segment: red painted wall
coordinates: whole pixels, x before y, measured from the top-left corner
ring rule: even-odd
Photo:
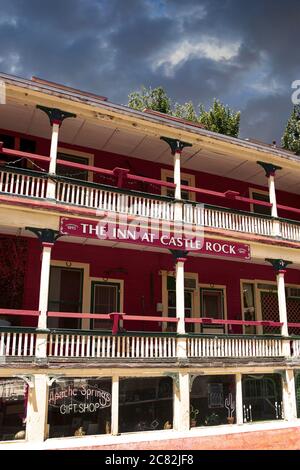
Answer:
[[[85,152],[90,152],[94,154],[94,165],[100,167],[108,169],[113,169],[116,167],[129,168],[132,174],[159,179],[161,179],[161,168],[167,168],[172,170],[172,166],[161,165],[157,163],[150,162],[142,159],[143,155],[138,158],[134,158],[85,147],[66,145],[59,141],[59,146]],[[223,192],[227,190],[237,191],[243,196],[250,197],[249,191],[249,187],[262,190],[268,191],[266,177],[266,185],[263,187],[245,182],[223,177],[202,172],[197,172],[183,169],[182,170],[190,174],[195,175],[195,181],[196,187]],[[237,201],[197,194],[197,201],[209,204],[222,206],[247,211],[251,210],[249,204]],[[49,155],[50,151],[50,140],[27,135],[17,134],[4,130],[0,130],[0,133],[4,133],[21,137],[31,138],[36,140],[36,152],[43,155]],[[299,196],[291,193],[281,191],[277,191],[277,200],[278,204],[299,208],[300,200]],[[160,193],[160,189],[155,186],[139,182],[130,182],[127,186],[128,188],[151,193]],[[114,185],[114,180],[112,178],[94,174],[94,181],[100,183]],[[296,220],[300,220],[300,216],[292,212],[280,211],[278,216]],[[48,168],[42,163],[37,164],[43,168]],[[199,168],[201,168],[201,160],[199,160]],[[170,157],[170,165],[172,160],[171,154]]]
[[[129,314],[144,315],[160,315],[156,310],[156,304],[162,301],[162,281],[158,271],[163,270],[174,271],[174,265],[172,255],[150,252],[142,252],[137,250],[115,249],[101,246],[72,244],[58,241],[55,245],[52,252],[52,259],[74,262],[88,263],[90,267],[90,277],[101,277],[124,280],[124,312]],[[186,272],[198,273],[199,283],[225,285],[227,289],[227,303],[228,319],[241,319],[240,279],[259,279],[269,281],[275,281],[275,274],[272,267],[232,261],[209,258],[195,258],[189,257],[185,266]],[[41,248],[37,239],[28,239],[29,247],[29,252],[25,282],[23,309],[38,309],[38,299],[40,272],[40,260]],[[159,329],[157,324],[138,322],[130,322],[130,329],[142,330],[146,329],[154,331]],[[300,284],[299,270],[287,269],[286,278],[287,283]],[[235,332],[241,331],[236,327]],[[29,323],[34,324],[35,320]]]

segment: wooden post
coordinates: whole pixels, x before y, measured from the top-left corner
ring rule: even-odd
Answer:
[[[46,439],[47,435],[48,388],[48,377],[44,374],[35,374],[34,379],[33,387],[29,387],[28,396],[26,427],[26,439],[30,442],[42,442]]]
[[[111,431],[112,435],[118,435],[119,431],[118,432],[119,422],[119,377],[117,376],[113,376],[112,379],[112,393],[111,414],[111,421],[112,419],[111,427]]]
[[[178,381],[176,384],[174,379],[174,429],[178,431],[188,431],[190,428],[190,378],[189,373],[185,372],[178,372]]]
[[[275,181],[275,175],[277,170],[281,170],[282,168],[278,166],[265,162],[258,161],[257,163],[265,170],[266,177],[268,178],[269,200],[272,205],[271,210],[271,215],[276,219],[278,218],[277,202],[276,198]],[[280,225],[278,220],[274,220],[273,223],[273,236],[280,236]]]
[[[292,264],[292,262],[281,259],[272,259],[268,258],[265,260],[271,263],[276,272],[277,288],[278,297],[279,315],[279,319],[283,324],[281,328],[281,332],[282,336],[287,337],[289,336],[288,327],[287,311],[285,289],[285,282],[284,277],[286,270],[287,265]],[[289,341],[285,342],[283,346],[284,350],[284,356],[290,356],[290,348]]]
[[[56,175],[56,169],[57,151],[58,143],[59,129],[64,119],[72,117],[76,118],[76,115],[72,113],[66,112],[56,108],[51,108],[43,106],[37,105],[37,108],[45,112],[49,118],[52,129],[50,153],[49,175]],[[48,179],[46,198],[55,199],[56,184],[54,180]]]
[[[51,261],[51,254],[52,248],[56,240],[61,236],[59,232],[51,229],[43,229],[32,227],[26,227],[26,229],[37,235],[41,242],[42,246],[41,272],[40,279],[39,302],[39,310],[40,314],[38,320],[38,329],[45,330],[47,326],[48,296],[49,298],[49,284]],[[47,335],[38,333],[36,343],[36,357],[41,358],[45,358],[47,355]]]
[[[53,244],[42,243],[42,249],[41,272],[40,280],[39,299],[39,311],[40,313],[38,323],[38,328],[43,329],[47,328],[47,313],[48,307],[49,285],[50,272],[51,254]]]
[[[243,424],[243,407],[242,388],[242,374],[237,372],[236,377],[236,423],[240,425]]]
[[[295,384],[294,371],[291,369],[286,369],[283,373],[283,404],[284,416],[285,420],[289,421],[293,421],[297,419],[297,410],[296,395]]]
[[[181,193],[181,164],[180,160],[182,151],[185,147],[192,146],[192,144],[176,139],[165,137],[163,135],[160,139],[165,141],[170,147],[171,152],[174,157],[174,169],[173,176],[174,174],[175,194],[175,208],[174,215],[175,221],[182,221],[183,217],[183,208],[181,200],[182,200]]]

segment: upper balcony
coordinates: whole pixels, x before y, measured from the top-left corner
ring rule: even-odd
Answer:
[[[2,202],[25,205],[41,209],[78,214],[95,215],[97,210],[137,217],[172,222],[179,220],[194,227],[205,227],[206,232],[217,233],[255,240],[289,244],[293,246],[300,241],[299,176],[299,164],[298,157],[281,149],[213,133],[189,123],[158,114],[137,112],[123,106],[115,105],[99,97],[40,81],[33,82],[8,76],[0,76],[5,83],[6,103],[0,107],[0,140],[4,141],[0,154],[0,195]],[[161,140],[162,136],[187,142],[192,145],[184,148],[180,156],[181,200],[175,199],[174,168],[174,158],[167,143]],[[72,118],[64,119],[60,126],[42,110],[40,105],[52,110],[63,109],[64,115],[71,113]],[[264,162],[276,170],[275,186],[270,183],[258,161]],[[272,186],[276,201],[270,197]]]
[[[40,201],[40,208],[47,210],[51,205],[56,204],[52,208],[63,214],[68,206],[68,213],[79,214],[81,209],[88,209],[92,210],[88,215],[96,215],[96,211],[103,211],[108,214],[122,214],[140,219],[151,219],[173,223],[179,220],[191,227],[205,228],[208,232],[228,232],[228,234],[263,240],[269,239],[296,242],[300,242],[300,221],[253,213],[228,207],[206,204],[183,200],[179,202],[180,206],[178,220],[178,207],[175,219],[175,199],[171,197],[137,191],[120,187],[89,182],[58,175],[50,175],[46,172],[15,168],[8,166],[0,167],[0,192],[3,202],[7,202],[37,207],[35,202]],[[234,194],[229,191],[224,193],[198,188],[188,187],[189,192],[217,197],[224,204],[229,205],[234,200],[269,208],[270,203]],[[153,186],[173,189],[175,185],[164,181],[148,178]],[[97,174],[108,174],[117,179],[121,169],[109,170],[97,168]],[[144,181],[148,179],[128,173],[125,178],[129,181]],[[50,185],[54,186],[54,199],[47,198],[47,192]],[[279,207],[297,215],[300,210],[284,206]],[[11,154],[10,150],[2,149],[2,155]],[[32,159],[39,159],[38,155],[31,155]],[[81,167],[86,165],[72,164]],[[61,161],[64,166],[69,164]],[[186,186],[181,187],[187,191]]]

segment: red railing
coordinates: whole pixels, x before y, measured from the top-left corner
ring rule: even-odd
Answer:
[[[155,185],[160,186],[168,187],[173,189],[176,187],[174,183],[172,183],[147,177],[129,174],[127,169],[117,168],[110,170],[102,168],[78,163],[57,159],[57,164],[68,167],[89,171],[94,173],[99,174],[118,177],[119,171],[123,171],[123,179],[127,178],[130,180],[134,180],[138,181],[151,183]],[[50,157],[42,155],[37,154],[33,154],[16,150],[8,149],[3,147],[3,143],[0,142],[0,153],[9,156],[33,160],[50,163]]]
[[[203,324],[212,324],[227,325],[254,326],[263,326],[274,327],[274,328],[283,326],[283,323],[279,322],[267,321],[261,320],[263,321],[258,321],[236,320],[227,320],[208,318],[203,317],[201,318],[187,318],[185,319],[185,323]]]
[[[157,179],[131,174],[128,169],[118,168],[111,170],[93,166],[78,163],[57,159],[57,164],[69,167],[92,172],[98,174],[113,176],[117,177],[117,186],[122,187],[126,179],[130,180],[150,183],[162,187],[175,188],[175,184]],[[207,195],[225,199],[232,199],[249,204],[254,204],[268,207],[272,207],[271,203],[241,196],[238,192],[230,190],[223,192],[224,193],[201,188],[197,188],[185,185],[181,185],[181,189],[191,192],[205,194]],[[42,155],[4,148],[2,143],[0,141],[0,153],[5,155],[45,162],[50,163],[50,157]],[[292,208],[285,206],[278,206],[279,208],[293,212],[300,213],[300,209]]]
[[[38,317],[40,314],[40,312],[36,310],[32,310],[8,309],[0,309],[0,315],[4,315],[21,316],[34,316]]]
[[[68,318],[87,319],[108,320],[112,320],[112,330],[114,334],[118,332],[120,327],[120,321],[123,320],[127,322],[133,321],[165,323],[178,323],[178,318],[161,316],[130,315],[123,312],[112,312],[108,314],[87,313],[73,312],[65,312],[47,311],[47,318]],[[203,317],[201,318],[185,318],[185,323],[190,324],[227,325],[234,326],[234,325],[243,326],[264,326],[277,328],[283,326],[283,322],[265,321],[267,320],[255,321],[224,319],[218,319]],[[0,309],[0,315],[13,316],[29,316],[38,317],[41,313],[36,310],[4,309]],[[300,328],[300,323],[288,323],[288,327],[296,328]]]

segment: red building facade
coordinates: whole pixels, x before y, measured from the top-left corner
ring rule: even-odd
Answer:
[[[299,245],[300,238],[299,209],[298,161],[296,156],[279,148],[221,136],[168,116],[137,112],[85,93],[38,80],[29,81],[2,75],[1,79],[6,98],[0,109],[0,201],[1,264],[0,375],[0,436],[3,441],[22,439],[22,446],[37,442],[55,446],[55,438],[78,436],[89,445],[92,435],[96,445],[127,442],[129,432],[151,431],[167,441],[192,430],[202,437],[210,426],[222,427],[224,433],[236,432],[236,427],[255,423],[255,431],[262,425],[272,429],[294,425],[298,416],[298,378],[300,310]]]

